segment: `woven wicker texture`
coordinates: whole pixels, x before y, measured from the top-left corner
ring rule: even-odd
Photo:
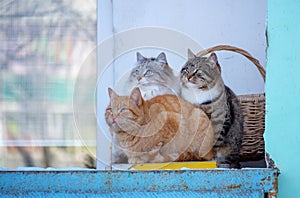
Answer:
[[[240,154],[241,161],[258,160],[263,159],[265,155],[265,147],[263,134],[265,129],[265,94],[250,94],[248,95],[242,95],[238,96],[240,101],[243,112],[244,118],[244,132],[242,146]],[[225,50],[235,52],[241,54],[251,61],[256,66],[265,82],[265,71],[257,59],[252,56],[246,51],[242,49],[236,47],[225,45],[218,45],[202,51],[196,54],[198,56],[204,56],[212,52]]]

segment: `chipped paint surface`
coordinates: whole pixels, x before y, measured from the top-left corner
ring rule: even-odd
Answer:
[[[264,193],[268,192],[273,193],[277,193],[277,178],[278,170],[268,169],[259,169],[223,170],[216,169],[212,170],[191,170],[169,171],[97,171],[93,170],[77,171],[0,171],[0,196],[9,196],[19,195],[31,197],[42,197],[62,194],[66,196],[81,195],[109,197],[110,196],[122,197],[126,195],[147,196],[154,196],[163,195],[167,197],[175,197],[185,195],[189,197],[203,197],[208,195],[211,197],[232,197],[236,196],[241,197],[263,197]]]
[[[191,191],[185,192],[182,191],[178,192],[122,192],[100,193],[63,193],[57,192],[59,193],[37,192],[31,192],[24,194],[15,194],[15,196],[22,197],[30,197],[35,198],[39,197],[43,198],[48,197],[86,197],[90,198],[97,197],[103,197],[107,198],[118,197],[124,198],[133,197],[152,197],[175,198],[208,198],[206,197],[215,198],[239,198],[244,197],[251,198],[264,197],[264,196],[263,192],[255,191],[241,191],[237,193],[227,192],[220,192],[216,191],[210,192],[195,192]],[[9,195],[5,195],[4,198],[7,197],[12,197]]]

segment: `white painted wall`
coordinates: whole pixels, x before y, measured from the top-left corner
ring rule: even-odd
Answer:
[[[212,0],[208,1],[200,0],[152,0],[148,1],[134,0],[98,0],[98,68],[99,72],[98,97],[98,119],[99,123],[98,138],[98,149],[97,154],[99,159],[103,162],[109,163],[109,146],[107,145],[110,137],[104,119],[104,112],[108,102],[107,87],[113,87],[118,80],[128,71],[131,69],[136,59],[136,52],[139,51],[146,57],[156,57],[161,51],[165,51],[169,64],[178,72],[186,60],[186,51],[188,47],[198,53],[201,49],[223,44],[239,47],[247,51],[260,61],[263,66],[266,62],[266,39],[265,35],[266,27],[266,0],[222,0]],[[222,52],[217,53],[222,69],[222,73],[225,83],[230,87],[238,94],[259,93],[264,92],[264,83],[254,65],[241,55],[230,52]],[[162,30],[162,34],[154,35],[160,27]],[[98,163],[99,168],[103,168],[102,163]],[[151,27],[155,28],[154,34],[151,30]],[[145,26],[147,31],[142,31]]]

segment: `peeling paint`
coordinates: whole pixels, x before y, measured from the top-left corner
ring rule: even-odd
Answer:
[[[242,186],[242,184],[238,184],[240,185],[230,185],[229,184],[228,189],[232,189],[241,188]]]
[[[245,197],[251,193],[262,196],[266,193],[271,193],[276,194],[277,190],[278,176],[279,171],[276,169],[213,169],[209,170],[192,170],[170,171],[77,171],[0,171],[0,196],[5,195],[9,197],[12,196],[12,192],[16,194],[44,193],[49,192],[49,193],[84,194],[101,194],[101,196],[115,195],[121,193],[122,195],[134,193],[141,195],[146,192],[151,194],[169,192],[186,192],[190,192],[192,197],[193,192],[199,197],[211,193],[215,195],[229,193],[230,197]]]

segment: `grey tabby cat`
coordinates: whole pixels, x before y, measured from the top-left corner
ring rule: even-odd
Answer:
[[[171,94],[180,95],[180,84],[179,77],[175,75],[172,69],[168,64],[166,56],[164,52],[162,52],[155,58],[148,58],[144,57],[141,53],[137,52],[137,62],[128,75],[124,78],[115,86],[115,90],[121,95],[125,96],[129,96],[131,92],[135,87],[139,87],[141,93],[144,100],[149,100],[156,96],[160,95]],[[127,158],[124,152],[122,152],[117,146],[113,146],[113,163],[127,163]]]
[[[233,168],[239,168],[239,153],[240,151],[243,133],[243,117],[241,108],[237,97],[229,87],[225,86],[221,76],[221,70],[215,53],[213,53],[208,57],[198,57],[189,50],[188,51],[188,60],[183,67],[181,71],[182,97],[195,105],[200,107],[211,119],[215,134],[215,141],[214,150],[218,166],[220,167]]]
[[[131,71],[129,75],[119,83],[117,85],[115,88],[117,92],[121,95],[129,96],[134,87],[139,87],[142,94],[144,100],[148,100],[156,96],[160,95],[169,94],[173,94],[177,95],[180,91],[180,86],[179,79],[174,73],[172,69],[168,64],[165,53],[161,52],[156,58],[147,58],[141,55],[141,53],[137,52],[137,61],[135,67]]]

